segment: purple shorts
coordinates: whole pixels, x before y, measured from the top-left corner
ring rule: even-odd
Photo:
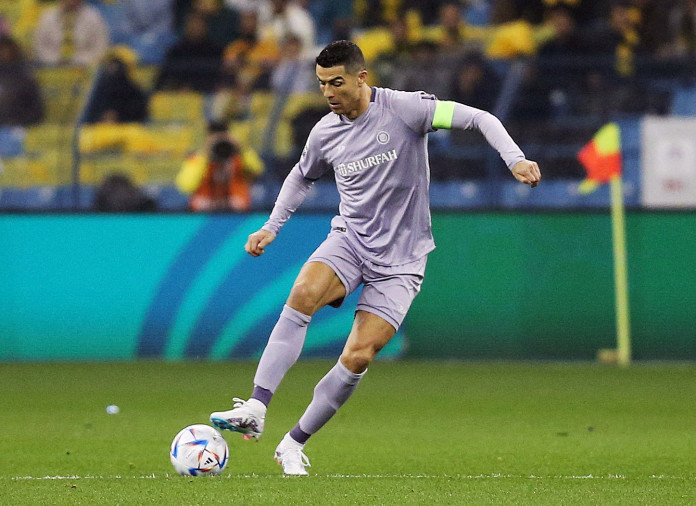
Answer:
[[[340,229],[333,229],[325,240],[309,258],[307,262],[321,262],[332,268],[344,286],[348,295],[364,284],[356,309],[366,311],[381,317],[398,330],[412,302],[420,290],[427,261],[427,255],[409,263],[393,266],[378,265],[360,257],[350,245],[350,238],[346,232]],[[330,304],[335,307],[341,306],[342,300]]]

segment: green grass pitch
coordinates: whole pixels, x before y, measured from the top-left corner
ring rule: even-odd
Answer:
[[[228,467],[220,477],[187,478],[174,475],[167,455],[171,439],[185,425],[207,422],[208,413],[231,406],[231,396],[248,396],[255,363],[234,363],[0,364],[0,501],[4,504],[394,504],[602,504],[696,504],[696,366],[687,364],[639,364],[625,370],[595,364],[414,362],[375,362],[356,393],[339,414],[307,444],[306,452],[312,463],[309,478],[284,478],[271,456],[278,441],[294,424],[311,398],[313,385],[332,366],[331,362],[302,362],[292,369],[270,406],[265,433],[260,442],[244,441],[238,434],[225,433],[232,454]],[[110,415],[104,411],[108,404],[118,404],[121,413]]]

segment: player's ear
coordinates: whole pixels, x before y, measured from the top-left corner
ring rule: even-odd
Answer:
[[[359,71],[358,76],[358,85],[363,85],[367,77],[367,70],[363,69],[364,70]]]

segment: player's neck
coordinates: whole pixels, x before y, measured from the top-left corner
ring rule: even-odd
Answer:
[[[360,98],[358,104],[356,108],[345,115],[348,120],[354,120],[366,112],[370,104],[373,91],[371,87],[365,84],[361,90]]]

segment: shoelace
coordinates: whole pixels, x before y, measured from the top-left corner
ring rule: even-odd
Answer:
[[[301,448],[292,448],[288,453],[292,456],[297,456],[297,457],[303,466],[307,467],[311,467],[311,465],[308,458],[303,452]]]
[[[300,450],[299,453],[300,453],[300,457],[302,461],[303,465],[304,465],[307,467],[311,467],[311,465],[307,456]]]
[[[233,403],[233,408],[237,408],[242,407],[246,404],[246,401],[243,399],[234,397],[233,399],[234,405]]]

